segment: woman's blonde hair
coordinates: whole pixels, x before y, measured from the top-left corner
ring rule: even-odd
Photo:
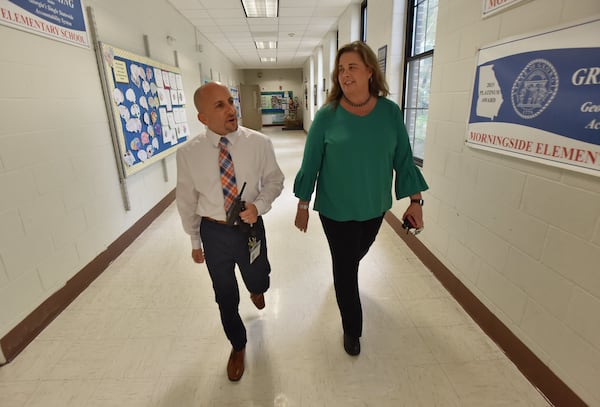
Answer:
[[[355,41],[345,45],[338,50],[335,60],[334,69],[332,73],[332,87],[324,104],[332,104],[335,108],[344,94],[339,84],[338,78],[339,70],[339,62],[341,55],[347,52],[356,52],[367,67],[371,69],[372,75],[369,85],[369,93],[374,96],[387,96],[389,92],[388,86],[385,77],[381,71],[376,55],[368,45],[361,41]]]

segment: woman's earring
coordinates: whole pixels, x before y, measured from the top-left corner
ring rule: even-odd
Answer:
[[[369,83],[372,83],[373,79],[371,76],[369,79]]]

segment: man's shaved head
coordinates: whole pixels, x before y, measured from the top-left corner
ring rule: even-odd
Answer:
[[[233,101],[233,98],[228,88],[224,85],[217,82],[210,82],[199,87],[194,94],[194,103],[198,113],[198,119],[212,131],[220,135],[224,135],[237,130],[237,111]]]
[[[202,112],[207,108],[203,104],[206,98],[206,96],[211,90],[215,90],[217,88],[223,88],[228,91],[225,86],[217,82],[211,82],[205,84],[201,86],[195,91],[194,96],[194,104],[198,113]]]

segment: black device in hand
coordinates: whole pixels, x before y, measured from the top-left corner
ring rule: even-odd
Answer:
[[[406,216],[403,221],[403,223],[402,228],[407,230],[407,231],[415,227],[414,223],[411,221],[413,220],[410,216]]]
[[[240,192],[234,199],[234,200],[229,208],[226,213],[226,223],[230,226],[239,225],[243,224],[239,216],[240,212],[245,210],[245,202],[241,198],[246,185],[245,181]]]
[[[408,215],[404,218],[402,228],[405,229],[407,234],[410,232],[414,235],[420,233],[422,229],[417,229],[416,226],[416,222],[415,220],[412,216]],[[415,230],[410,230],[413,229]]]

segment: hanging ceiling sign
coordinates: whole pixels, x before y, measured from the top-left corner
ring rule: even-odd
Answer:
[[[60,41],[86,48],[90,48],[82,5],[80,0],[0,0],[0,23],[9,26]]]
[[[600,62],[600,17],[592,20],[561,27],[543,33],[533,34],[488,46],[480,50],[473,88],[466,142],[469,146],[590,174],[600,176]]]

